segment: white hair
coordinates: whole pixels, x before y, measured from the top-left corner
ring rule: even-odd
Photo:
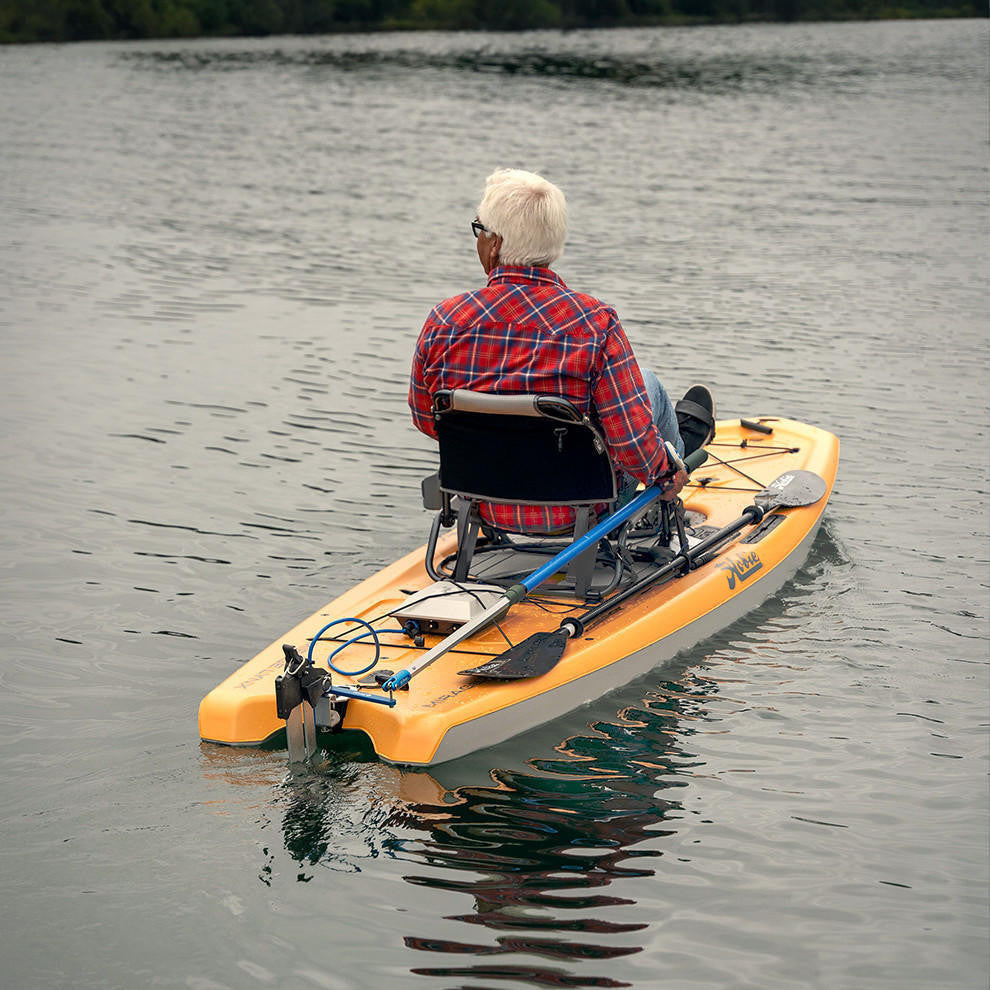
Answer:
[[[487,178],[484,193],[477,211],[479,221],[489,230],[503,238],[498,259],[504,264],[527,266],[549,266],[562,255],[566,233],[567,213],[565,197],[560,189],[537,174],[519,169],[498,169]]]

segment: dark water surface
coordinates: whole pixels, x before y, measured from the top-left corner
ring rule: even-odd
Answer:
[[[0,886],[6,905],[0,945],[4,987],[286,987],[986,988],[988,961],[988,314],[987,22],[960,21],[507,35],[418,35],[0,48],[0,417],[3,440],[3,662],[0,668]],[[786,414],[834,430],[844,444],[838,486],[808,564],[780,596],[686,656],[564,720],[428,775],[385,766],[346,740],[309,772],[289,775],[283,752],[201,747],[195,722],[199,699],[237,665],[339,592],[426,537],[418,480],[433,468],[432,446],[409,425],[405,397],[410,348],[431,304],[482,280],[468,227],[485,174],[502,163],[542,170],[569,193],[572,231],[561,275],[616,305],[637,350],[677,394],[697,379],[712,383],[723,416]]]

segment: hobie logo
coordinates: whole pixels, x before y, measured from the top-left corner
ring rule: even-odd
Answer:
[[[756,552],[741,555],[737,560],[720,563],[718,567],[727,573],[728,588],[732,590],[736,587],[736,583],[745,581],[763,566]]]

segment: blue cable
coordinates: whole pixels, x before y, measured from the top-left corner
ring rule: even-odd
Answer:
[[[381,629],[377,630],[366,621],[358,618],[342,618],[333,621],[324,626],[311,641],[306,660],[311,664],[313,659],[313,653],[316,643],[327,630],[340,623],[354,623],[364,626],[367,630],[346,641],[332,651],[326,661],[328,667],[333,671],[343,676],[352,677],[360,676],[372,670],[377,664],[380,658],[381,650],[381,644],[378,637],[382,633],[405,633],[405,629]],[[375,645],[375,657],[368,666],[356,671],[346,671],[335,666],[332,661],[337,654],[347,647],[369,636],[373,638]]]

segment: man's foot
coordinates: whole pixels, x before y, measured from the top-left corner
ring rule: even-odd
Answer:
[[[709,389],[703,385],[697,384],[692,386],[675,406],[679,430],[684,444],[684,457],[689,455],[712,440],[715,430],[715,402]]]

